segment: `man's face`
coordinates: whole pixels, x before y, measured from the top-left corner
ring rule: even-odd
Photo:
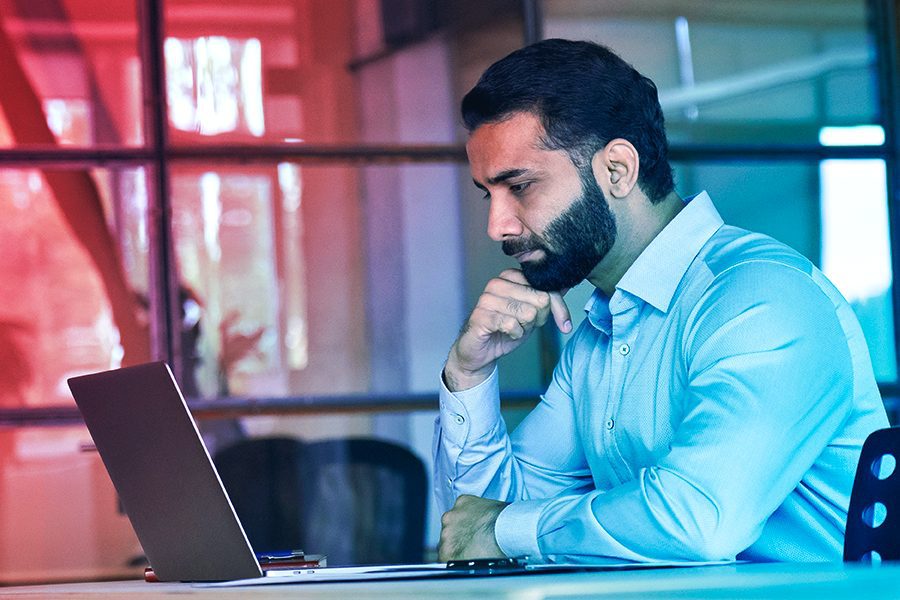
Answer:
[[[525,237],[504,240],[502,246],[504,252],[511,257],[535,249],[542,249],[543,258],[521,262],[521,269],[528,282],[536,289],[547,291],[569,289],[584,280],[611,248],[616,238],[616,226],[614,217],[609,208],[607,200],[589,170],[580,174],[583,192],[564,212],[551,221],[541,234],[533,233]]]
[[[589,166],[579,172],[565,151],[544,149],[540,141],[544,131],[539,119],[529,113],[519,113],[503,122],[482,125],[470,137],[467,147],[472,174],[476,185],[484,191],[491,202],[488,229],[491,238],[502,242],[504,252],[518,260],[525,276],[534,288],[548,291],[567,289],[581,282],[608,252],[616,238],[615,220],[602,191],[597,184]]]

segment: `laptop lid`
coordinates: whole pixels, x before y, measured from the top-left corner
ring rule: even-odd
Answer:
[[[163,581],[217,581],[261,577],[262,571],[181,393],[168,366],[162,361],[70,378],[68,384],[121,501],[157,578]]]

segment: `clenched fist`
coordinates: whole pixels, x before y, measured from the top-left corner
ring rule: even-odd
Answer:
[[[450,351],[444,371],[445,382],[450,391],[459,391],[473,387],[486,379],[490,374],[497,359],[513,351],[523,343],[534,328],[542,326],[551,315],[561,331],[567,333],[572,329],[570,314],[562,296],[565,292],[543,292],[531,287],[519,269],[507,269],[497,277],[490,280]]]

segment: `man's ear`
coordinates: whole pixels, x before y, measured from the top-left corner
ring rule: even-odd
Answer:
[[[595,153],[592,159],[592,170],[598,185],[614,198],[623,198],[629,195],[637,184],[639,169],[639,156],[637,151],[629,141],[616,137]]]

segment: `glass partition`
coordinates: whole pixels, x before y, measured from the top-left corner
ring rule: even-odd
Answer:
[[[390,165],[312,164],[285,162],[258,166],[183,165],[173,169],[171,178],[174,249],[181,283],[182,352],[186,362],[182,377],[189,395],[210,396],[242,395],[283,396],[376,392],[406,393],[436,390],[441,364],[462,320],[462,252],[457,211],[457,164]]]
[[[637,1],[624,3],[605,0],[544,0],[544,36],[588,39],[608,45],[657,83],[672,144],[748,145],[817,144],[819,128],[826,125],[868,124],[880,121],[874,46],[867,22],[867,6],[865,0],[831,0],[823,3],[800,0],[766,0],[758,2]]]
[[[135,147],[145,144],[142,79],[137,16],[137,3],[133,0],[111,2],[74,0],[48,0],[37,3],[24,0],[1,0],[0,6],[0,72],[4,85],[0,93],[0,147],[48,145],[79,147]]]
[[[0,250],[5,259],[0,264],[0,341],[5,363],[0,384],[0,407],[13,408],[73,404],[65,382],[67,376],[119,366],[125,360],[132,363],[149,360],[150,348],[147,308],[148,258],[146,167],[79,169],[0,169],[0,239]]]

